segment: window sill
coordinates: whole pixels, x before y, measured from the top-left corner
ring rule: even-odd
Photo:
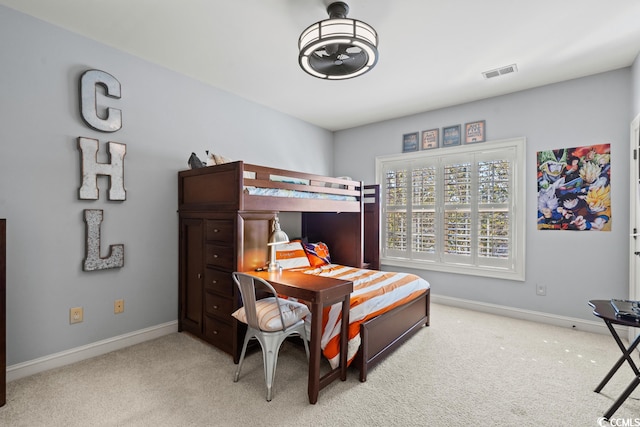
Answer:
[[[525,271],[514,271],[505,269],[486,267],[482,267],[460,264],[446,264],[427,261],[420,261],[392,258],[381,258],[381,265],[387,266],[408,268],[409,269],[415,269],[435,271],[450,273],[494,278],[518,281],[525,281]]]

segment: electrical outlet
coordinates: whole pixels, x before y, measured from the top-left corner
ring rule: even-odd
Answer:
[[[69,319],[70,324],[72,324],[79,323],[83,321],[83,308],[81,307],[70,308]]]
[[[545,296],[546,294],[546,285],[541,284],[537,284],[536,287],[536,294],[539,296]]]
[[[114,314],[124,313],[124,299],[119,299],[114,301]]]

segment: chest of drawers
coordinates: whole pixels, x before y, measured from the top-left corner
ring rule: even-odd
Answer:
[[[238,361],[246,326],[234,319],[231,315],[241,304],[239,293],[234,285],[231,274],[235,271],[244,271],[263,266],[268,260],[267,242],[270,231],[270,221],[274,216],[274,212],[180,212],[179,330],[191,333],[233,356],[234,361]]]

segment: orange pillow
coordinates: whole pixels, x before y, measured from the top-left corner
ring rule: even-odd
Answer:
[[[328,247],[325,243],[321,242],[316,243],[304,243],[304,248],[309,262],[312,267],[318,267],[332,263],[331,262],[330,255]]]

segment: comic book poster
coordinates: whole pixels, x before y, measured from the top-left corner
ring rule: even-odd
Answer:
[[[610,186],[611,167],[610,162],[610,144],[597,145],[541,151],[537,153],[537,175],[538,205],[537,224],[539,230],[551,230],[610,231],[612,222],[611,211]]]

